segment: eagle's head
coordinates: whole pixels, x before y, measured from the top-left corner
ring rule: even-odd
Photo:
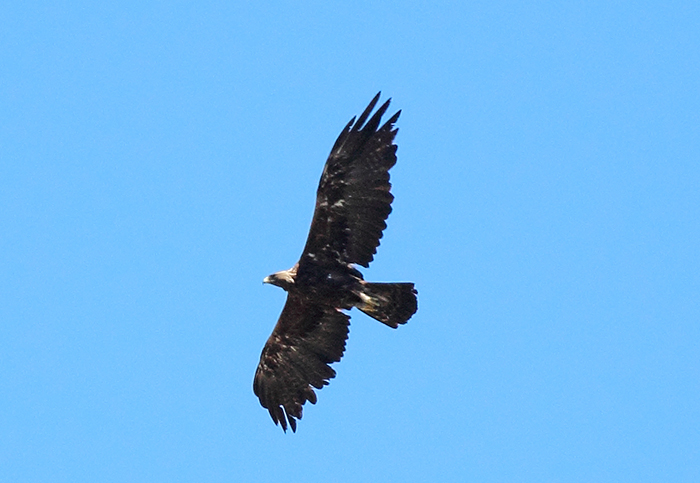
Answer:
[[[281,287],[285,290],[289,290],[290,287],[294,285],[296,275],[297,265],[288,270],[284,270],[279,272],[274,273],[264,278],[263,283],[267,283]]]

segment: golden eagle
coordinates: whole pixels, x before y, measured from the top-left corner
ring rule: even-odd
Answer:
[[[315,405],[317,399],[313,388],[321,389],[337,373],[328,365],[340,360],[344,352],[349,328],[349,316],[342,311],[354,307],[392,328],[405,323],[417,310],[417,293],[413,283],[369,283],[354,266],[368,267],[380,242],[393,199],[388,171],[396,164],[395,125],[401,111],[397,112],[380,128],[381,118],[389,107],[389,99],[369,118],[380,97],[378,93],[357,120],[352,119],[338,137],[325,164],[317,192],[316,205],[307,241],[300,259],[291,269],[278,272],[265,278],[264,282],[279,286],[288,292],[287,300],[276,326],[264,347],[255,375],[253,389],[263,407],[267,408],[275,424],[280,424],[286,433],[288,423],[295,432],[297,420],[302,418],[302,406],[308,401]]]

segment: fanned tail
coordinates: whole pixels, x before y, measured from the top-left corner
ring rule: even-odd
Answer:
[[[359,295],[361,301],[355,306],[360,310],[371,317],[393,328],[406,323],[417,310],[417,293],[413,283],[372,283],[362,281],[363,290]]]

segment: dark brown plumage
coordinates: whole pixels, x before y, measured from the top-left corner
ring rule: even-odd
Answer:
[[[318,187],[315,211],[307,241],[299,261],[292,269],[278,272],[265,278],[265,282],[280,286],[288,292],[287,301],[278,321],[262,352],[253,387],[263,407],[267,408],[274,422],[286,431],[288,424],[295,432],[297,420],[302,417],[302,406],[308,401],[315,405],[317,399],[313,388],[320,389],[336,374],[329,364],[339,361],[344,353],[349,327],[349,316],[342,311],[355,307],[392,328],[405,323],[417,310],[417,294],[413,283],[368,283],[354,265],[368,267],[376,252],[393,202],[389,172],[396,162],[395,124],[400,114],[399,110],[380,128],[381,118],[389,107],[389,99],[369,118],[379,98],[378,93],[356,121],[354,117],[342,131],[331,150]]]

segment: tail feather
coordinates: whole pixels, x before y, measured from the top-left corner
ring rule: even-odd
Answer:
[[[413,283],[377,283],[363,282],[363,291],[359,294],[360,300],[356,307],[369,316],[393,328],[406,323],[417,310],[417,293]]]

